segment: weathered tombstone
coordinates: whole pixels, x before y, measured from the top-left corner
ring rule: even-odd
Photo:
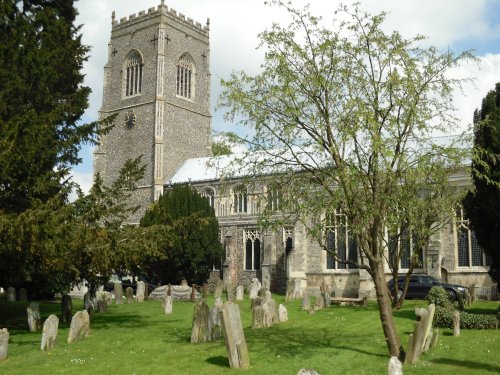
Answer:
[[[63,323],[70,323],[72,318],[72,300],[70,296],[65,294],[62,298],[61,305],[62,315],[62,319]]]
[[[88,312],[85,310],[81,311],[78,311],[72,318],[69,332],[67,340],[68,344],[81,340],[85,339],[90,333],[90,320]]]
[[[166,315],[168,315],[172,314],[173,307],[172,296],[168,295],[165,295],[163,300],[162,301],[163,310]]]
[[[276,311],[276,301],[273,299],[271,299],[266,302],[263,303],[264,317],[264,327],[268,327],[272,326],[273,323],[277,323],[278,319]]]
[[[97,305],[97,309],[99,313],[103,313],[107,312],[108,306],[108,304],[106,300],[98,300]]]
[[[431,348],[435,348],[437,345],[438,341],[439,333],[438,329],[434,329],[430,346]]]
[[[310,310],[310,305],[309,296],[306,294],[304,294],[302,302],[302,309],[303,311],[308,310]]]
[[[272,298],[272,293],[268,290],[266,290],[265,294],[263,298],[264,298],[264,303],[265,303],[271,300]]]
[[[59,319],[57,316],[52,314],[45,321],[43,325],[42,337],[41,344],[41,350],[47,350],[52,348],[55,346],[57,339]]]
[[[214,298],[221,298],[222,296],[223,291],[224,287],[224,283],[222,280],[218,280],[216,286],[214,293]]]
[[[210,334],[208,324],[210,312],[208,306],[204,301],[200,301],[194,306],[192,325],[191,343],[198,343],[205,342],[210,340]]]
[[[402,365],[398,358],[398,357],[393,356],[395,357],[391,357],[388,366],[388,375],[403,375]]]
[[[20,288],[19,291],[19,301],[26,301],[28,300],[27,296],[27,292],[26,288]]]
[[[234,293],[233,287],[229,283],[225,285],[225,288],[228,302],[229,301],[234,301],[235,298]]]
[[[257,295],[261,298],[262,298],[264,302],[266,295],[266,294],[268,291],[268,289],[264,287],[261,287],[259,290]]]
[[[34,332],[38,331],[41,327],[41,319],[39,309],[39,303],[37,302],[31,302],[27,309],[27,314],[29,330],[30,332]]]
[[[136,294],[137,302],[144,302],[145,298],[146,288],[144,281],[138,281],[137,284]]]
[[[131,287],[127,287],[125,291],[126,299],[126,303],[133,303],[133,288]]]
[[[261,284],[258,278],[253,278],[251,284],[250,288],[249,297],[251,300],[257,297],[258,295],[258,293],[261,288]]]
[[[460,312],[455,310],[453,314],[452,321],[453,319],[453,336],[459,336],[460,334]]]
[[[10,302],[15,302],[16,300],[16,292],[15,288],[11,287],[8,287],[7,290],[7,301]]]
[[[120,283],[115,283],[114,286],[114,290],[115,304],[122,304],[123,294],[122,284]]]
[[[323,295],[319,293],[317,293],[315,297],[315,309],[320,310],[324,308],[325,304]]]
[[[91,300],[89,291],[88,293],[87,291],[84,295],[83,303],[84,309],[88,312],[89,316],[92,315],[94,308],[93,302]]]
[[[222,300],[220,297],[216,299],[214,305],[211,309],[210,307],[209,325],[210,339],[213,341],[220,339],[222,336],[222,327],[220,314],[222,307]]]
[[[231,368],[248,368],[250,365],[247,346],[240,317],[239,307],[235,302],[229,301],[223,305],[221,317],[227,351]]]
[[[430,304],[428,309],[422,308],[416,308],[415,313],[417,317],[417,321],[415,324],[414,332],[410,334],[408,351],[405,359],[409,364],[415,364],[422,352],[430,346],[430,340],[432,340],[431,334],[432,324],[435,308],[434,304]]]
[[[321,375],[320,373],[312,369],[302,368],[302,370],[301,368],[297,374],[298,375]]]
[[[244,287],[240,285],[238,285],[236,289],[236,301],[242,301],[244,297]]]
[[[96,291],[96,296],[97,300],[101,300],[106,302],[108,306],[112,304],[113,298],[111,293],[107,291],[98,291],[97,293]]]
[[[9,334],[7,327],[2,329],[0,329],[0,362],[4,361],[7,357],[8,352]]]
[[[265,321],[265,311],[263,306],[263,302],[261,298],[262,297],[256,297],[256,298],[252,300],[253,304],[252,309],[252,321],[251,328],[254,329],[261,328],[265,326],[264,319]]]
[[[430,342],[432,338],[432,329],[433,319],[435,312],[435,306],[434,304],[430,304],[427,309],[428,312],[424,327],[425,329],[424,333],[423,350],[426,353],[430,345]]]
[[[278,310],[278,318],[279,322],[283,322],[288,321],[288,315],[287,310],[285,305],[281,304],[280,303]]]
[[[294,279],[289,279],[287,282],[286,292],[285,297],[285,301],[291,301],[293,298],[294,283]]]
[[[324,302],[324,306],[325,308],[329,308],[331,305],[331,293],[327,291],[328,292],[324,292],[322,295]]]

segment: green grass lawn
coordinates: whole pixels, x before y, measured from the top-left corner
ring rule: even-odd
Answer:
[[[194,304],[190,302],[175,302],[172,315],[164,315],[160,303],[153,301],[123,305],[111,305],[107,313],[93,315],[91,322],[91,335],[84,341],[67,345],[68,326],[60,325],[57,347],[48,352],[40,351],[41,332],[29,334],[25,317],[27,302],[8,303],[2,299],[0,303],[0,328],[7,327],[10,332],[10,341],[7,361],[0,363],[0,375],[23,374],[51,375],[60,374],[118,374],[122,375],[177,374],[286,374],[294,375],[302,367],[313,368],[323,374],[387,374],[388,358],[376,304],[371,301],[367,307],[342,307],[334,306],[311,315],[300,310],[300,301],[287,303],[289,321],[267,328],[252,330],[249,301],[239,302],[248,347],[251,366],[248,370],[230,370],[224,340],[195,345],[190,343],[192,313]],[[404,374],[460,374],[500,374],[500,330],[462,330],[460,337],[453,337],[451,329],[441,329],[438,346],[420,358],[417,365],[404,365]],[[393,312],[404,347],[408,347],[408,335],[412,331],[415,318],[413,310],[417,306],[426,306],[426,301],[407,301],[403,310]],[[60,314],[60,303],[41,303],[40,308],[43,320],[51,313]],[[470,310],[495,312],[498,302],[476,302]],[[73,300],[73,313],[82,308],[82,300]],[[278,304],[283,302],[283,296],[274,296]],[[213,298],[207,302],[213,306]]]

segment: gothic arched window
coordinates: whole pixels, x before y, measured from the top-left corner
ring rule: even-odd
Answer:
[[[143,65],[144,65],[142,57],[139,52],[134,50],[130,52],[127,58],[125,68],[125,80],[124,84],[125,92],[125,96],[127,97],[135,95],[140,94],[142,90],[143,72]]]
[[[191,58],[187,54],[183,54],[179,59],[177,66],[177,71],[176,92],[178,96],[188,99],[194,98],[194,64]]]
[[[213,189],[211,188],[207,188],[203,191],[202,196],[204,196],[208,200],[210,207],[215,208],[215,193]]]
[[[245,249],[245,263],[244,270],[261,270],[261,246],[260,231],[255,229],[244,229]]]
[[[236,187],[233,192],[234,204],[234,212],[237,213],[246,213],[247,211],[247,191],[245,187],[241,185],[237,187]]]

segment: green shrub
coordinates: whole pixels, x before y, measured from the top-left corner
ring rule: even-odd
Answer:
[[[452,308],[453,306],[449,299],[449,296],[445,289],[441,287],[432,287],[428,293],[427,298],[427,299],[430,303],[434,303],[436,307],[438,306],[448,308]]]
[[[473,314],[465,312],[460,312],[460,327],[466,329],[497,329],[497,316],[494,314]],[[433,323],[435,327],[452,328],[453,326],[453,315],[455,310],[452,308],[447,308],[439,306],[436,306]]]

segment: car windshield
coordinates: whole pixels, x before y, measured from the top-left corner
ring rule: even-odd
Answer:
[[[436,284],[437,281],[432,277],[428,276],[421,276],[421,284],[426,285],[431,285]]]

